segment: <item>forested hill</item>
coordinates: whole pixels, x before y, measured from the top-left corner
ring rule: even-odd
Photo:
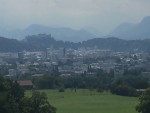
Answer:
[[[29,49],[36,50],[45,50],[47,48],[53,47],[54,49],[63,48],[72,48],[76,49],[81,47],[81,44],[79,43],[75,43],[67,41],[65,42],[61,40],[56,40],[52,37],[51,36],[51,35],[40,34],[38,35],[27,36],[24,40],[20,41],[25,44],[31,45],[33,47]]]
[[[116,51],[131,51],[135,49],[143,51],[150,51],[150,39],[140,40],[125,40],[112,37],[110,38],[97,38],[85,41],[86,42],[82,42],[82,46],[87,47],[94,47],[94,46],[101,49],[108,49]]]
[[[0,38],[0,52],[12,52],[21,51],[27,48],[26,44],[23,43],[17,40],[13,39],[9,39],[1,37]]]
[[[116,51],[130,51],[136,49],[144,51],[150,51],[150,39],[140,40],[131,40],[129,41],[121,39],[110,37],[112,38],[97,38],[93,39],[78,43],[69,42],[65,42],[60,40],[56,40],[50,35],[42,34],[38,34],[40,35],[36,35],[28,36],[24,39],[21,41],[20,41],[13,39],[9,39],[1,37],[0,38],[0,52],[16,52],[25,50],[30,51],[35,51],[46,50],[46,48],[51,48],[49,47],[58,48],[73,48],[73,49],[91,47],[89,48],[94,48],[96,47],[100,49],[110,49]]]

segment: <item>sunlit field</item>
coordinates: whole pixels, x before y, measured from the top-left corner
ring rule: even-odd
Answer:
[[[135,110],[135,106],[136,106],[138,102],[138,98],[132,97],[125,97],[121,96],[113,95],[107,92],[101,93],[95,92],[97,91],[81,90],[81,89],[76,92],[72,91],[68,89],[64,92],[59,92],[56,90],[39,90],[44,92],[47,94],[50,104],[51,104],[57,108],[57,113],[137,113]],[[27,95],[31,94],[29,93],[31,92],[27,92]]]

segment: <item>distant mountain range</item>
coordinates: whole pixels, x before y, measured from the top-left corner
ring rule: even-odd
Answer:
[[[112,33],[109,34],[112,36],[117,37],[121,39],[133,40],[140,39],[146,39],[150,38],[150,16],[148,16],[144,18],[141,22],[137,24],[133,24],[127,23],[122,24],[115,29]]]
[[[137,50],[141,51],[145,51],[150,52],[150,39],[140,40],[125,40],[112,37],[108,38],[98,38],[92,39],[85,41],[77,43],[71,42],[58,41],[51,37],[51,35],[41,34],[37,35],[34,35],[26,37],[24,40],[20,41],[13,39],[9,39],[1,37],[0,38],[0,52],[17,52],[25,50],[28,51],[43,51],[47,49],[48,48],[52,47],[56,49],[59,48],[71,48],[75,49],[82,48],[94,48],[96,47],[100,49],[109,49],[115,51],[132,51],[136,49]]]
[[[57,40],[67,41],[74,42],[79,42],[84,41],[90,39],[97,38],[101,36],[108,37],[108,36],[115,37],[122,39],[129,40],[143,39],[147,39],[150,38],[150,16],[146,16],[141,22],[137,24],[128,23],[124,23],[120,25],[114,30],[109,34],[105,36],[101,33],[95,29],[90,27],[85,27],[84,29],[76,30],[70,28],[60,27],[51,27],[35,24],[31,25],[25,29],[15,30],[12,31],[4,30],[1,29],[0,32],[0,36],[5,37],[12,39],[16,39],[21,40],[25,38],[27,36],[32,35],[45,34],[49,34]]]
[[[60,27],[49,27],[36,24],[34,24],[30,26],[25,29],[21,30],[8,31],[0,30],[0,36],[7,37],[7,38],[11,38],[20,40],[25,38],[26,36],[31,35],[46,34],[50,34],[53,36],[51,37],[55,37],[56,40],[61,40],[65,41],[78,42],[94,38],[98,37],[97,36],[83,29],[81,30],[75,30],[70,28]]]
[[[145,51],[150,51],[150,16],[148,16],[143,19],[140,23],[136,24],[126,23],[122,24],[115,29],[112,33],[108,36],[112,38],[97,38],[97,36],[84,30],[74,30],[69,28],[65,28],[57,27],[58,28],[52,27],[48,27],[34,24],[23,30],[10,31],[6,31],[0,30],[0,52],[14,52],[26,50],[29,51],[36,51],[45,50],[50,47],[59,48],[65,47],[66,48],[72,48],[76,49],[81,47],[84,48],[89,47],[93,48],[96,47],[102,49],[110,49],[116,51],[130,51],[135,49]],[[116,37],[118,38],[113,38]],[[18,39],[20,40],[15,40]]]

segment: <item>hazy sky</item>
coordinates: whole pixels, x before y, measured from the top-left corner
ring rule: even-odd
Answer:
[[[150,0],[0,0],[0,27],[3,28],[24,28],[30,25],[31,24],[41,24],[49,26],[63,26],[78,29],[86,27],[91,27],[96,28],[99,30],[103,32],[107,32],[111,30],[118,25],[123,22],[129,22],[134,23],[139,22],[142,18],[146,16],[150,16]]]

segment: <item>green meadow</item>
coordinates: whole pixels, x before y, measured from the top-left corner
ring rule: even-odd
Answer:
[[[88,90],[83,90],[81,89],[76,92],[72,91],[68,89],[64,92],[59,92],[56,90],[39,90],[46,93],[48,97],[50,104],[57,108],[57,113],[137,113],[135,110],[135,106],[136,106],[138,102],[138,98],[132,97],[125,97],[121,96],[113,95],[112,94],[107,92],[101,93],[97,92],[93,90],[92,91]],[[29,94],[31,92],[27,92],[29,96]]]

